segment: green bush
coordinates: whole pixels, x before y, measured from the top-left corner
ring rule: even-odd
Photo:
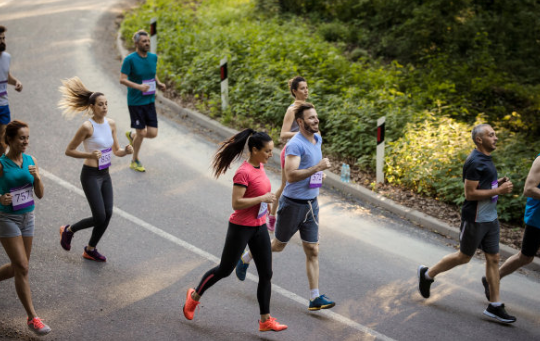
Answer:
[[[539,107],[538,86],[524,86],[495,68],[496,62],[489,53],[489,42],[482,33],[474,41],[477,53],[470,55],[465,63],[439,51],[423,58],[421,66],[370,59],[367,50],[348,51],[348,45],[328,43],[329,34],[353,40],[367,33],[362,31],[352,38],[353,29],[342,23],[330,23],[318,30],[317,20],[273,14],[271,8],[278,8],[275,1],[267,2],[268,10],[261,16],[262,3],[246,0],[210,0],[202,2],[183,0],[149,0],[136,10],[127,14],[120,30],[127,42],[135,30],[146,27],[152,17],[158,17],[159,33],[159,76],[187,100],[195,101],[197,109],[237,129],[248,127],[267,130],[277,142],[285,110],[292,101],[286,81],[299,74],[307,78],[310,89],[310,101],[315,104],[321,121],[325,152],[350,160],[355,160],[358,167],[372,171],[375,165],[376,121],[381,115],[386,117],[386,139],[388,143],[386,174],[389,182],[402,185],[447,202],[458,204],[462,203],[461,171],[464,159],[473,147],[468,134],[479,113],[484,112],[483,121],[492,122],[502,134],[500,149],[494,154],[500,174],[508,175],[514,182],[517,194],[521,189],[532,157],[530,150],[540,151],[540,145],[525,135],[530,124],[539,121],[532,113]],[[521,194],[514,198],[500,198],[500,217],[507,220],[518,220],[523,208]],[[229,109],[221,111],[219,61],[226,56],[229,62]],[[343,4],[351,4],[351,0],[339,0],[332,6],[323,7],[337,16]],[[284,3],[302,6],[317,2],[279,0],[281,10]],[[528,111],[515,110],[525,97],[528,102],[521,108],[536,108]],[[397,10],[402,8],[398,0],[388,1]],[[363,1],[353,6],[355,10],[363,6]]]
[[[439,0],[427,1],[407,0],[280,0],[279,5],[283,13],[292,13],[311,18],[328,41],[339,41],[357,46],[348,48],[352,51],[355,47],[370,51],[371,55],[415,66],[414,81],[402,85],[401,91],[411,93],[426,92],[425,108],[435,107],[436,103],[431,95],[441,85],[442,95],[435,98],[451,105],[449,114],[470,124],[478,114],[485,113],[490,120],[498,121],[511,112],[518,112],[523,119],[531,124],[511,127],[516,131],[524,131],[533,136],[540,133],[540,64],[540,45],[537,40],[540,33],[540,2],[533,0],[513,1]],[[348,28],[347,32],[360,32],[354,38],[343,29],[343,23]],[[446,85],[452,86],[453,93],[447,91]],[[254,0],[263,4],[266,0]]]
[[[450,118],[444,117],[436,117],[432,112],[423,123],[417,124],[406,124],[404,136],[389,143],[385,166],[387,182],[415,189],[419,193],[434,197],[440,200],[458,205],[462,204],[464,200],[464,190],[462,176],[463,165],[467,156],[474,148],[470,133],[473,126],[458,122]],[[493,152],[493,159],[498,172],[499,178],[506,176],[513,182],[514,188],[512,195],[499,195],[498,205],[499,219],[506,221],[522,222],[525,206],[525,199],[522,195],[525,180],[529,169],[536,155],[531,150],[540,151],[540,143],[527,144],[523,142],[523,135],[513,133],[502,127],[495,127],[499,139],[497,150]],[[486,121],[483,119],[474,123],[475,124]]]

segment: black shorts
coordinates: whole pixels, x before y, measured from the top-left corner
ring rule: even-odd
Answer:
[[[154,102],[149,104],[134,106],[128,106],[129,111],[131,120],[131,127],[135,129],[145,129],[147,126],[157,128],[158,126],[157,115]]]
[[[499,252],[500,229],[498,219],[491,222],[480,222],[482,223],[462,221],[460,228],[460,251],[464,254],[472,257],[478,248],[479,248],[488,254],[498,254]]]
[[[538,251],[540,247],[540,228],[535,227],[526,225],[525,231],[523,237],[521,252],[524,255],[528,257],[534,257]]]

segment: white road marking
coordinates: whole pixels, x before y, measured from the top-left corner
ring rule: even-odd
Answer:
[[[146,222],[115,206],[114,205],[113,212],[127,220],[163,238],[188,250],[216,264],[221,263],[219,258],[181,239],[162,230],[157,227]],[[354,321],[344,316],[329,310],[321,310],[316,314],[322,314],[340,323],[364,333],[368,334],[374,337],[378,340],[391,341],[395,340],[368,327]],[[70,191],[79,195],[85,197],[83,190],[45,170],[40,167],[40,173],[45,177],[51,180]],[[272,284],[272,291],[280,294],[287,298],[300,304],[307,308],[309,301],[275,284]],[[256,283],[258,282],[258,277],[248,273],[246,278]]]
[[[0,7],[4,6],[10,3],[11,2],[13,1],[11,0],[3,0],[5,1],[0,1]]]

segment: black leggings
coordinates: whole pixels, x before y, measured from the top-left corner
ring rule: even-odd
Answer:
[[[232,273],[246,246],[248,245],[256,265],[259,277],[257,296],[260,308],[260,315],[269,314],[270,310],[271,285],[272,271],[272,256],[270,240],[266,225],[258,226],[243,226],[234,224],[229,222],[228,230],[220,264],[216,267],[208,271],[202,278],[196,290],[197,294],[202,296],[206,290],[223,278],[227,277]]]
[[[83,164],[80,179],[81,183],[92,213],[92,217],[83,219],[70,226],[73,233],[87,228],[94,227],[88,246],[96,247],[108,226],[113,210],[113,191],[111,178],[109,174],[108,168],[99,171],[97,167],[91,167]]]

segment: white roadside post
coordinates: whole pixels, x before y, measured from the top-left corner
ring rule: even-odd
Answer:
[[[384,164],[384,160],[385,144],[384,140],[385,134],[385,117],[382,117],[377,120],[377,134],[376,169],[376,183],[384,183],[384,175],[383,170]]]
[[[156,18],[152,18],[150,22],[150,35],[151,53],[157,54],[157,20]]]
[[[224,111],[227,109],[228,105],[228,77],[227,60],[227,56],[220,61],[220,68],[221,88],[221,92],[222,110]]]

